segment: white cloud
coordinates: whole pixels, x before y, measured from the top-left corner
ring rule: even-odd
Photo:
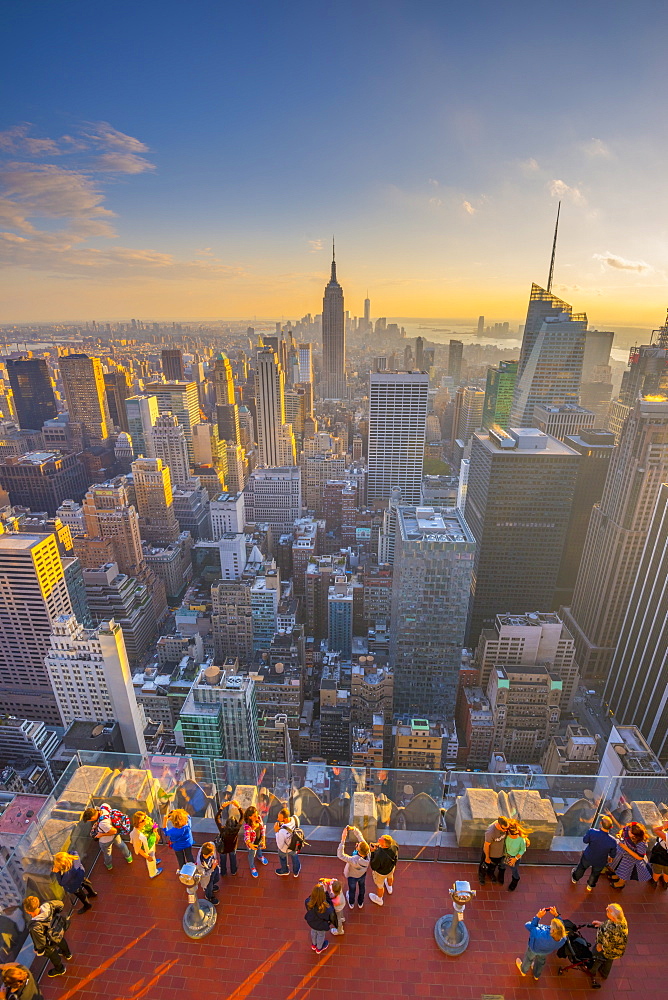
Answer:
[[[462,207],[468,215],[474,215],[477,211],[474,207],[467,199],[462,202]]]
[[[12,127],[0,133],[0,150],[13,154],[26,154],[30,156],[59,155],[59,148],[56,140],[30,137],[28,134],[32,126],[29,122]]]
[[[97,158],[94,162],[94,169],[104,172],[115,173],[136,174],[155,169],[155,165],[151,163],[143,157],[137,155],[129,152],[109,152]]]
[[[560,179],[554,179],[549,182],[548,187],[552,196],[569,200],[574,204],[582,206],[586,205],[586,199],[579,188],[570,186]]]
[[[593,138],[582,145],[583,152],[590,158],[612,158],[612,153],[609,147],[600,138]]]
[[[608,251],[603,254],[597,253],[593,255],[594,259],[600,261],[603,267],[612,268],[611,269],[632,271],[640,273],[650,273],[654,271],[654,268],[646,262],[641,260],[630,260]]]
[[[323,239],[313,239],[311,240],[307,240],[307,244],[309,248],[309,253],[315,253],[319,252],[323,250]]]
[[[520,169],[525,175],[530,176],[535,174],[540,171],[540,167],[537,161],[532,157],[519,162]]]
[[[118,150],[136,154],[148,152],[149,147],[140,140],[119,131],[106,122],[99,122],[90,124],[83,134],[89,137],[95,143],[112,150]]]

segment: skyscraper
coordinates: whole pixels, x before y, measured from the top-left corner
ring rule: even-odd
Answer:
[[[74,616],[60,615],[54,621],[50,648],[44,660],[58,704],[63,723],[66,727],[76,720],[98,723],[113,720],[118,721],[125,753],[146,754],[142,717],[136,701],[122,629],[113,619],[91,629],[85,629]]]
[[[171,480],[169,467],[164,465],[161,458],[141,458],[131,463],[138,511],[140,518],[140,530],[142,538],[154,544],[168,545],[176,541],[180,531],[174,510]]]
[[[661,484],[668,481],[668,396],[637,398],[623,428],[619,445],[612,457],[600,504],[593,507],[571,606],[563,609],[563,619],[575,637],[578,661],[584,678],[606,680],[624,618]]]
[[[115,560],[121,573],[131,577],[141,576],[143,566],[143,559],[138,514],[134,507],[128,503],[127,490],[124,481],[120,480],[91,486],[84,498],[83,505],[84,521],[87,535],[91,538],[100,538],[109,541],[112,546]]]
[[[238,664],[233,660],[225,663],[223,668],[211,664],[203,668],[186,699],[180,712],[180,722],[186,752],[194,755],[231,760],[258,760],[258,723],[253,680],[250,676],[237,674]]]
[[[0,461],[0,484],[9,493],[11,504],[28,507],[34,512],[45,511],[51,516],[55,515],[56,510],[63,500],[70,499],[79,501],[85,493],[88,481],[85,469],[76,454],[63,454],[59,452],[41,451],[39,452],[28,452],[19,457],[10,455]]]
[[[111,433],[112,425],[107,400],[104,376],[100,359],[82,353],[60,356],[59,364],[70,421],[81,425],[85,444],[90,447],[106,443]]]
[[[484,315],[480,315],[478,319],[477,330],[477,335],[481,337],[484,333]]]
[[[73,613],[59,551],[54,534],[17,534],[0,534],[0,701],[3,711],[23,719],[30,718],[60,725],[61,719],[44,661],[49,646],[53,623],[58,615]]]
[[[449,341],[448,368],[448,375],[454,379],[455,386],[459,383],[461,377],[463,353],[463,342],[454,339]]]
[[[367,502],[388,501],[394,487],[400,488],[402,502],[409,504],[420,504],[421,495],[429,382],[429,375],[419,372],[379,372],[370,374],[369,403]]]
[[[161,354],[162,368],[166,381],[185,381],[185,371],[182,351],[175,348],[173,349],[162,349]]]
[[[155,456],[160,458],[165,466],[169,467],[172,485],[176,487],[184,487],[190,477],[190,464],[187,438],[183,427],[179,422],[177,416],[169,412],[162,412],[155,422],[152,433]]]
[[[499,613],[524,613],[527,607],[552,608],[559,567],[572,505],[579,455],[565,445],[533,428],[511,428],[507,434],[501,428],[473,434],[464,517],[477,542],[471,593],[468,644],[475,645],[482,628],[490,627]]]
[[[518,361],[500,361],[498,366],[488,368],[481,427],[487,429],[497,425],[508,431],[513,396],[518,367]]]
[[[55,417],[58,412],[47,362],[43,357],[7,359],[5,363],[14,399],[19,425],[23,429],[39,430],[45,421]]]
[[[371,329],[370,310],[370,300],[367,292],[367,296],[364,301],[364,327],[365,331],[369,331]]]
[[[141,456],[149,458],[155,457],[155,447],[153,439],[153,427],[157,420],[159,414],[157,397],[153,395],[147,396],[137,395],[125,398],[125,405],[127,420],[127,428],[132,440],[134,458]]]
[[[584,354],[587,319],[586,314],[573,314],[571,306],[537,285],[532,285],[509,424],[514,427],[530,427],[534,425],[534,405],[560,405],[566,403],[578,404]]]
[[[152,394],[156,396],[160,413],[171,412],[177,417],[177,421],[184,428],[190,462],[194,462],[192,435],[192,427],[200,421],[199,397],[196,383],[192,381],[171,381],[165,383],[157,382],[148,383],[145,387],[146,394]]]
[[[453,508],[400,506],[397,511],[397,528],[393,569],[390,638],[390,663],[394,671],[394,710],[396,714],[445,719],[454,713],[457,678],[465,636],[475,541],[461,513]]]
[[[216,414],[219,436],[229,444],[235,446],[241,444],[238,406],[236,401],[232,368],[229,359],[221,352],[213,359],[213,376],[216,405]]]
[[[313,383],[312,343],[300,343],[298,349],[299,367],[298,371],[299,375],[298,383]]]
[[[270,467],[294,465],[296,459],[294,435],[290,424],[286,423],[284,375],[282,366],[275,351],[271,349],[258,351],[256,362],[256,403],[259,464]]]
[[[104,374],[105,389],[108,407],[112,424],[124,432],[128,432],[127,415],[125,407],[125,401],[130,394],[131,385],[128,373],[125,368],[119,366]]]
[[[323,300],[322,325],[323,347],[322,394],[325,398],[342,399],[346,397],[346,354],[344,305],[343,290],[337,279],[335,258],[333,249],[330,280],[325,289]]]
[[[425,353],[424,346],[425,342],[423,337],[419,336],[416,338],[415,353],[415,366],[419,371],[423,371],[425,368]]]
[[[665,482],[660,488],[645,544],[633,585],[624,621],[614,654],[603,698],[620,724],[637,726],[656,755],[664,762],[668,757],[668,487]]]
[[[455,393],[451,449],[455,449],[455,442],[460,441],[463,446],[467,445],[473,432],[482,426],[483,412],[485,397],[485,391],[475,386],[460,386]]]
[[[244,491],[246,517],[248,524],[267,523],[271,526],[275,538],[292,531],[295,520],[302,514],[301,469],[297,466],[255,468],[250,475]]]

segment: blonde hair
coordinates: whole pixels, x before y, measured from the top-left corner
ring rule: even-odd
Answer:
[[[79,860],[78,855],[73,855],[66,852],[57,852],[53,858],[53,870],[59,873],[64,873],[70,871],[75,860]]]
[[[379,837],[379,844],[390,848],[394,850],[398,850],[398,845],[392,836],[386,834]]]
[[[599,824],[602,831],[608,831],[612,829],[613,825],[613,821],[610,816],[606,815],[602,815]]]
[[[550,936],[556,941],[561,941],[568,935],[564,924],[560,919],[556,918],[551,921],[550,928]]]
[[[369,845],[366,841],[362,840],[357,843],[356,848],[358,855],[364,858],[368,858],[370,851]]]
[[[614,914],[614,918],[615,922],[625,921],[625,915],[621,905],[616,903],[612,903],[607,906],[606,910],[611,910]]]
[[[189,818],[188,813],[183,809],[177,808],[179,809],[172,810],[168,815],[168,821],[176,828],[180,828],[185,826],[188,824]]]
[[[143,826],[147,818],[147,814],[142,811],[138,811],[133,814],[132,819],[132,825],[133,829],[137,829],[141,826]]]
[[[527,828],[523,827],[520,823],[515,820],[511,820],[506,831],[507,835],[514,837],[518,836],[528,840],[528,834],[532,831]]]

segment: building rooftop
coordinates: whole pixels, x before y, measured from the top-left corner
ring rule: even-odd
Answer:
[[[304,857],[301,878],[277,879],[273,872],[276,858],[269,843],[269,864],[252,880],[241,852],[238,877],[222,879],[216,927],[201,941],[188,940],[180,926],[187,898],[174,873],[174,854],[164,847],[157,850],[166,863],[164,876],[150,882],[143,868],[118,864],[107,873],[98,862],[91,876],[99,896],[86,916],[75,915],[67,937],[74,956],[64,977],[40,982],[46,1000],[99,1000],[100,996],[153,1000],[222,1000],[330,1000],[339,996],[352,1000],[455,997],[461,1000],[579,1000],[591,995],[589,976],[575,969],[559,978],[558,969],[567,963],[551,955],[539,983],[519,978],[514,957],[523,953],[527,938],[524,925],[542,905],[555,904],[563,915],[580,924],[603,918],[605,906],[614,896],[603,883],[591,895],[569,881],[568,869],[526,865],[518,893],[511,894],[494,884],[478,887],[476,865],[409,861],[398,863],[394,893],[382,909],[367,901],[362,911],[346,909],[346,937],[331,937],[328,950],[319,957],[310,950],[303,901],[319,877],[340,875],[341,865],[335,858]],[[625,1000],[631,996],[660,997],[665,989],[665,959],[660,945],[668,933],[668,894],[631,881],[613,901],[622,902],[630,927],[630,941],[624,957],[616,961],[603,993],[607,1000]],[[467,952],[455,959],[438,950],[432,930],[438,917],[453,910],[447,894],[455,879],[468,879],[478,895],[466,908],[465,918],[471,939]],[[583,932],[593,942],[593,930]]]
[[[36,821],[40,811],[47,801],[48,796],[25,794],[17,794],[0,814],[0,837],[10,834],[21,835],[25,833],[28,826]]]

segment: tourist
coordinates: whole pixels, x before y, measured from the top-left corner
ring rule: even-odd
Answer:
[[[339,934],[343,936],[344,930],[346,899],[341,882],[337,879],[321,878],[320,882],[325,890],[327,897],[331,903],[337,916],[337,927],[331,927],[331,933],[335,935]]]
[[[376,844],[371,844],[370,865],[373,880],[377,891],[369,894],[369,899],[380,906],[384,905],[383,897],[385,888],[390,896],[393,891],[394,871],[398,861],[398,846],[395,840],[389,835],[382,835]]]
[[[0,966],[0,975],[4,991],[4,1000],[44,1000],[31,971],[24,966],[17,963],[8,963]]]
[[[265,835],[265,827],[255,806],[249,806],[244,813],[244,841],[248,850],[248,857],[251,875],[255,878],[259,877],[256,865],[256,859],[266,866],[269,861],[264,857],[263,850],[266,846]]]
[[[589,971],[592,977],[592,988],[601,989],[601,984],[596,978],[598,973],[603,980],[608,980],[614,959],[622,958],[625,951],[628,939],[628,927],[624,913],[620,905],[613,903],[606,907],[606,921],[592,921],[592,925],[598,929],[593,955],[594,961]]]
[[[650,882],[652,878],[652,871],[646,860],[648,851],[647,843],[649,839],[646,829],[641,823],[632,822],[623,827],[619,835],[617,843],[617,854],[610,866],[612,870],[611,885],[617,889],[621,889],[634,874],[639,882]]]
[[[194,863],[192,849],[194,842],[190,818],[185,810],[180,808],[171,811],[167,816],[168,823],[164,833],[171,847],[175,851],[180,868],[187,863]]]
[[[132,829],[130,835],[130,841],[136,855],[143,857],[146,861],[149,878],[155,878],[162,873],[162,868],[158,866],[156,858],[157,826],[149,816],[143,811],[136,811],[132,817]]]
[[[227,860],[229,856],[230,875],[237,876],[237,859],[236,854],[239,834],[243,820],[243,815],[240,804],[234,799],[223,803],[217,813],[215,819],[219,832],[216,844],[219,852],[220,864],[220,872],[222,876],[227,876]],[[223,824],[222,816],[225,809],[228,809],[227,818]]]
[[[26,914],[29,918],[28,929],[33,944],[35,955],[39,957],[45,956],[52,962],[52,967],[46,972],[49,979],[65,974],[65,968],[61,959],[71,960],[72,955],[65,937],[65,925],[60,916],[65,904],[59,900],[45,901],[42,905],[36,896],[29,896],[24,900],[23,907]]]
[[[337,849],[337,857],[345,862],[344,875],[347,879],[348,889],[348,900],[350,907],[354,907],[357,898],[358,908],[363,908],[366,883],[366,877],[370,862],[370,847],[364,840],[360,831],[355,826],[346,826],[343,830],[340,843]],[[351,855],[345,854],[345,842],[349,832],[356,840],[356,845]]]
[[[76,912],[82,914],[91,908],[91,904],[88,900],[98,895],[86,875],[85,869],[78,855],[65,852],[59,852],[54,855],[52,871],[56,876],[56,880],[64,890],[79,899],[83,906]]]
[[[319,954],[323,952],[329,947],[329,943],[326,939],[326,934],[330,927],[337,928],[337,915],[321,884],[317,883],[314,887],[310,895],[305,901],[306,912],[305,919],[310,929],[310,937],[312,950]]]
[[[295,815],[291,816],[287,808],[282,808],[279,812],[274,826],[279,862],[279,866],[275,871],[278,876],[289,876],[288,857],[292,867],[292,874],[296,879],[299,875],[301,864],[299,853],[303,839],[299,825],[299,820]],[[295,833],[299,829],[299,834]]]
[[[219,900],[217,898],[218,886],[220,878],[220,871],[215,846],[212,842],[207,842],[202,845],[198,852],[196,862],[197,868],[201,876],[200,883],[200,887],[204,890],[206,899],[214,905],[218,905]]]
[[[130,865],[133,861],[130,851],[121,838],[118,828],[111,823],[111,808],[107,803],[103,803],[99,808],[89,807],[83,813],[83,820],[94,824],[91,836],[98,841],[106,870],[112,870],[113,866],[112,857],[112,849],[115,845]]]
[[[653,879],[653,885],[660,884],[663,889],[668,889],[668,823],[653,827],[653,831],[657,837],[650,854],[649,861],[652,867]]]
[[[508,827],[504,844],[504,863],[511,871],[511,881],[508,887],[508,891],[515,891],[520,880],[520,862],[530,844],[528,833],[517,821],[511,821]]]
[[[479,883],[484,886],[487,874],[493,880],[503,884],[505,875],[504,854],[505,839],[510,821],[505,816],[501,816],[487,828],[484,837],[483,849],[479,867]]]
[[[601,873],[608,863],[612,861],[617,851],[617,842],[610,832],[613,827],[613,819],[607,815],[602,815],[599,821],[600,830],[593,827],[583,836],[583,841],[587,846],[583,852],[577,865],[571,874],[571,880],[574,885],[582,878],[588,868],[592,868],[587,883],[586,889],[589,893],[594,889]]]
[[[566,929],[563,923],[559,918],[557,908],[553,907],[539,909],[535,917],[524,925],[529,931],[529,939],[524,958],[516,958],[516,965],[521,975],[525,977],[532,968],[534,980],[539,979],[548,956],[559,948],[567,935]],[[553,918],[549,926],[540,923],[540,919],[549,912]]]

